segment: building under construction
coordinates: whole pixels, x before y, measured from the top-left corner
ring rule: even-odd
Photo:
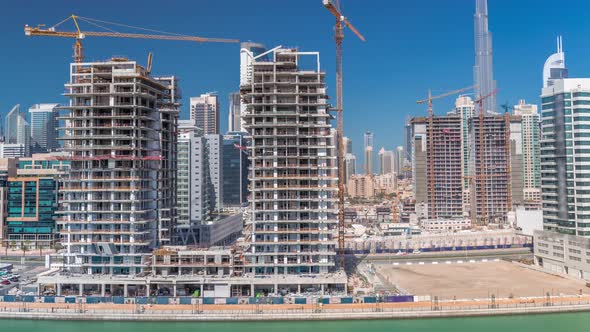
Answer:
[[[458,218],[471,215],[474,223],[483,224],[493,221],[505,221],[507,211],[512,210],[512,206],[523,201],[522,178],[522,153],[521,120],[519,116],[510,116],[487,114],[481,120],[479,116],[465,118],[458,112],[452,112],[445,116],[421,117],[413,118],[411,122],[414,135],[413,142],[412,162],[414,191],[417,204],[424,203],[429,219],[446,218]],[[464,180],[469,182],[469,195],[464,194]],[[469,169],[469,175],[465,176],[465,169]],[[475,208],[475,214],[471,213],[471,208]]]
[[[71,160],[71,169],[63,184],[63,200],[58,212],[60,216],[57,221],[61,236],[61,243],[65,246],[64,267],[72,271],[88,274],[132,275],[142,272],[149,262],[149,256],[152,249],[169,242],[176,218],[175,206],[176,134],[179,98],[176,79],[172,77],[153,78],[145,68],[130,60],[114,58],[106,62],[74,63],[70,65],[70,80],[65,86],[70,102],[64,109],[69,112],[60,118],[66,122],[63,130],[64,150],[70,154],[66,159]]]
[[[241,96],[245,105],[244,126],[252,140],[250,151],[250,217],[246,220],[245,239],[247,247],[244,253],[246,272],[258,275],[315,275],[328,273],[335,269],[338,219],[336,205],[338,186],[336,149],[331,132],[330,116],[327,111],[327,99],[325,83],[325,73],[320,71],[319,52],[301,52],[297,50],[278,47],[252,58],[252,79],[241,84]],[[346,277],[332,280],[342,286]],[[303,68],[302,63],[312,64],[313,68]]]
[[[453,115],[446,116],[434,116],[431,121],[426,117],[416,117],[411,120],[412,130],[414,134],[412,160],[413,177],[416,203],[426,203],[427,215],[429,219],[444,218],[458,218],[463,216],[462,171],[464,162],[462,153],[463,147],[461,117]]]
[[[520,116],[498,115],[488,113],[483,116],[476,116],[471,118],[469,126],[470,134],[470,155],[469,166],[473,189],[471,197],[475,199],[475,203],[471,203],[471,208],[475,208],[476,223],[485,225],[489,222],[502,222],[506,220],[506,213],[512,210],[514,204],[523,203],[523,182],[521,120]]]

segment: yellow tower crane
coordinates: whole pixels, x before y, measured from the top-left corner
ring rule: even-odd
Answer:
[[[46,29],[44,25],[39,25],[35,28],[25,24],[24,31],[26,36],[43,36],[75,38],[74,49],[74,61],[78,63],[83,61],[84,57],[83,52],[82,40],[89,36],[94,37],[134,38],[139,39],[154,39],[165,40],[188,41],[203,43],[204,42],[231,43],[238,43],[240,40],[232,39],[208,38],[171,33],[138,27],[123,24],[88,18],[75,15],[73,15]],[[103,25],[117,26],[132,29],[142,30],[151,33],[123,33],[115,31]],[[79,24],[82,21],[108,31],[82,31]],[[56,29],[69,20],[73,21],[76,31],[60,31]]]
[[[342,44],[344,36],[343,31],[345,24],[360,40],[365,41],[364,37],[344,16],[340,10],[339,0],[335,4],[328,0],[323,0],[324,7],[335,17],[334,36],[336,48],[336,107],[335,111],[338,113],[337,118],[337,149],[339,194],[338,199],[339,204],[338,213],[338,239],[339,253],[341,260],[341,266],[345,270],[344,241],[345,230],[344,215],[344,184],[345,180],[344,169],[344,163],[343,128],[343,99],[342,58]]]

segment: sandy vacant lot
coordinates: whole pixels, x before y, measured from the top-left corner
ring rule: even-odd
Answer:
[[[441,299],[452,299],[455,295],[457,299],[488,298],[492,293],[498,298],[512,295],[516,297],[542,296],[548,292],[554,295],[565,294],[571,295],[579,294],[581,288],[584,294],[590,294],[590,288],[587,288],[585,282],[568,279],[521,267],[509,262],[500,261],[498,262],[489,262],[441,264],[409,265],[389,266],[391,265],[376,266],[377,272],[391,283],[412,294],[437,296]]]

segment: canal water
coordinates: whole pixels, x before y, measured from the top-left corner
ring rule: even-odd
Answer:
[[[190,331],[239,332],[268,332],[272,331],[293,332],[386,332],[409,332],[420,331],[460,332],[464,331],[487,332],[531,331],[538,332],[548,331],[579,332],[590,332],[590,313],[574,313],[572,314],[553,314],[464,318],[394,320],[336,321],[294,322],[230,322],[224,323],[204,322],[102,322],[86,321],[82,322],[68,321],[10,320],[0,320],[0,331],[21,332],[37,331],[84,332],[100,332],[104,331],[113,332],[186,332]]]

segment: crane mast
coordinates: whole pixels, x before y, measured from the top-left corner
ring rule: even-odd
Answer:
[[[343,89],[342,66],[342,44],[344,36],[343,30],[345,25],[351,29],[363,42],[366,39],[348,21],[340,12],[339,0],[335,5],[329,0],[323,0],[324,7],[330,11],[335,18],[334,33],[334,37],[336,48],[336,99],[337,125],[337,152],[338,174],[338,200],[339,204],[338,211],[338,251],[341,261],[341,267],[345,270],[345,261],[344,248],[345,244],[344,237],[345,232],[344,213],[344,184],[345,180],[344,163],[343,125]]]

